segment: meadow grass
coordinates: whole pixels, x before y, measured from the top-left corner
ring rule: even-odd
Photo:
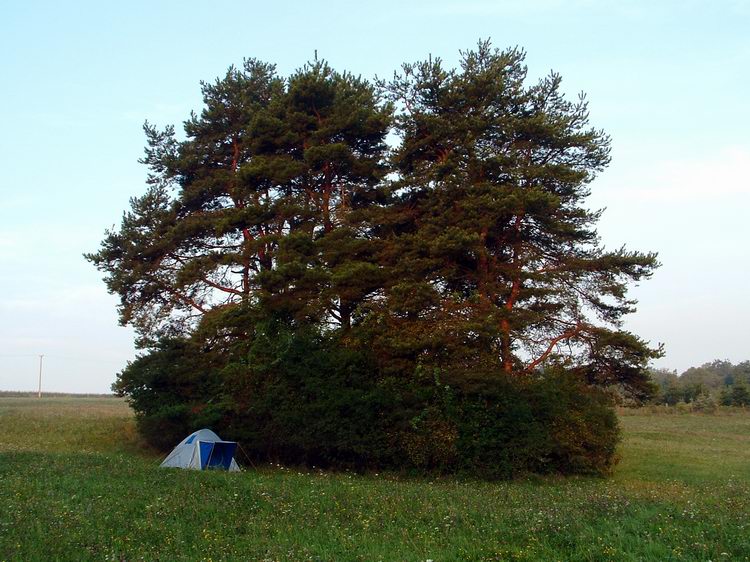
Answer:
[[[368,561],[539,560],[750,560],[750,413],[717,416],[690,414],[672,416],[642,413],[621,416],[625,436],[620,452],[622,460],[611,478],[532,477],[510,482],[486,482],[449,478],[407,478],[396,475],[331,473],[264,466],[237,474],[159,469],[160,456],[140,444],[129,409],[122,400],[111,398],[0,398],[0,560],[357,560]]]

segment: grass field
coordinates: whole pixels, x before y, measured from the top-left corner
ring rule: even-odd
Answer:
[[[674,415],[635,414],[621,417],[626,435],[621,450],[622,460],[612,478],[531,478],[520,481],[492,483],[443,478],[433,480],[400,478],[392,475],[332,474],[267,467],[236,474],[158,469],[159,456],[140,446],[129,410],[123,402],[114,398],[60,399],[0,398],[0,560],[352,560],[375,561],[532,560],[750,560],[750,413],[710,416],[696,414]]]

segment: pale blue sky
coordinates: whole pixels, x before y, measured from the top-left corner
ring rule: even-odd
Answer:
[[[667,354],[657,365],[680,369],[716,358],[750,359],[750,221],[750,139],[750,2],[739,0],[705,2],[543,1],[315,2],[18,2],[7,0],[0,5],[0,170],[0,390],[35,389],[39,354],[45,353],[45,388],[58,391],[105,392],[134,351],[131,331],[117,326],[115,298],[107,294],[98,272],[80,256],[97,248],[105,228],[117,223],[131,196],[143,191],[145,171],[138,163],[144,142],[140,126],[145,118],[160,125],[179,123],[200,104],[198,81],[212,79],[246,56],[277,63],[282,75],[299,66],[317,51],[336,68],[368,76],[388,76],[403,62],[439,55],[451,65],[458,59],[458,50],[473,46],[479,38],[491,37],[496,45],[525,47],[531,77],[555,70],[562,74],[566,91],[588,93],[593,123],[613,136],[613,164],[593,185],[592,207],[608,207],[599,227],[605,245],[659,251],[663,266],[652,279],[633,291],[641,304],[626,326],[653,342],[665,342]]]

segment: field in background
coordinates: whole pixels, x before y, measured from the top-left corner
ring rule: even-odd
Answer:
[[[139,443],[130,412],[122,400],[111,398],[0,398],[0,560],[361,560],[366,561],[547,560],[750,560],[750,413],[712,416],[698,414],[664,415],[637,413],[621,417],[625,432],[621,462],[612,478],[531,478],[518,481],[490,483],[447,478],[427,479],[380,475],[335,474],[265,467],[236,474],[158,469],[160,457]]]
[[[42,394],[42,398],[117,398],[114,394],[110,393],[105,394],[93,393],[76,393],[50,392],[44,391]],[[0,399],[8,397],[20,398],[37,398],[38,394],[37,391],[6,391],[0,390]]]

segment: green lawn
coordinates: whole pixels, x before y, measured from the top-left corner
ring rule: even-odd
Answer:
[[[267,467],[236,474],[158,469],[159,456],[140,446],[128,408],[121,400],[96,398],[0,398],[0,560],[362,560],[366,561],[535,560],[750,560],[750,413],[710,416],[696,414],[674,415],[634,414],[621,417],[625,432],[620,464],[612,478],[533,478],[520,481],[492,483],[452,479],[406,479],[388,475],[329,474]]]

